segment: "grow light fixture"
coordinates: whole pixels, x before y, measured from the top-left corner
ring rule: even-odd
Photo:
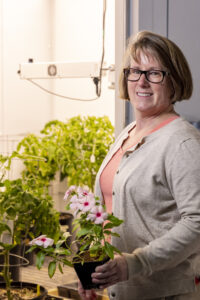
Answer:
[[[41,62],[35,63],[31,57],[27,63],[20,63],[18,73],[21,79],[25,79],[38,87],[46,92],[59,97],[71,100],[86,101],[93,101],[98,99],[101,95],[101,90],[103,70],[112,70],[103,68],[104,62],[105,34],[105,26],[106,4],[107,0],[103,0],[102,37],[102,53],[100,63],[94,62]],[[94,85],[95,85],[96,97],[84,99],[71,97],[59,94],[52,91],[48,90],[36,82],[35,83],[35,79],[54,79],[58,78],[92,78]],[[110,87],[113,88],[113,83]]]
[[[30,58],[28,63],[22,63],[19,65],[19,69],[18,73],[19,73],[21,79],[43,79],[70,78],[94,78],[99,76],[100,68],[100,64],[96,62],[65,62],[67,61],[61,62],[34,62]]]

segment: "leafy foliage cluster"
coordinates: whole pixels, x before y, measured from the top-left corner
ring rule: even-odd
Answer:
[[[36,249],[38,250],[36,258],[36,266],[40,270],[45,260],[45,255],[52,259],[49,261],[48,271],[49,277],[52,278],[55,273],[57,266],[61,273],[64,265],[72,266],[77,262],[83,264],[88,261],[100,261],[108,257],[113,259],[115,253],[122,254],[117,248],[110,244],[109,240],[111,236],[119,237],[119,234],[113,231],[114,228],[119,226],[124,222],[112,214],[105,213],[106,209],[98,197],[93,194],[86,191],[82,190],[83,194],[72,191],[68,197],[68,203],[65,210],[70,210],[72,203],[70,199],[77,195],[79,197],[73,200],[80,200],[83,204],[83,201],[92,201],[92,205],[89,209],[85,210],[83,206],[78,205],[76,211],[75,218],[73,224],[73,231],[75,234],[74,242],[70,245],[65,242],[69,234],[67,231],[62,235],[61,239],[56,242],[43,235],[30,242],[32,246],[29,251],[30,252]],[[78,244],[78,251],[73,249],[73,243]],[[97,222],[94,220],[101,217],[101,213],[103,217]],[[44,247],[43,241],[48,244]],[[95,210],[99,208],[99,213]]]
[[[12,238],[13,246],[21,244],[23,240],[24,241],[29,240],[37,236],[42,232],[54,238],[59,235],[59,213],[54,210],[53,206],[53,202],[51,198],[48,194],[48,190],[44,188],[42,189],[37,186],[28,180],[24,182],[24,180],[20,178],[15,180],[7,180],[3,181],[4,191],[0,192],[0,224],[4,223],[8,221],[13,221],[12,230]],[[2,233],[0,229],[0,235]]]
[[[8,299],[12,299],[9,295],[11,278],[10,277],[8,260],[9,252],[12,248],[37,236],[42,233],[47,235],[58,242],[60,234],[59,214],[54,208],[53,200],[49,193],[49,186],[51,182],[55,177],[56,172],[59,171],[61,180],[67,177],[68,185],[74,185],[87,186],[93,191],[96,174],[110,146],[113,142],[113,127],[107,117],[83,117],[77,116],[65,122],[55,120],[46,124],[40,135],[30,134],[25,137],[18,145],[16,150],[8,157],[0,155],[0,245],[2,249],[1,255],[5,255],[5,264],[1,275],[3,275],[7,285]],[[13,159],[19,159],[23,161],[24,165],[20,178],[13,180],[5,179],[6,172],[12,168],[12,163]],[[4,234],[8,234],[11,238],[11,243],[3,242],[2,238]]]
[[[4,157],[0,154],[0,173],[1,171],[0,180],[0,244],[1,250],[0,255],[3,256],[4,260],[3,266],[0,273],[3,277],[6,283],[7,297],[9,300],[13,299],[11,292],[11,282],[12,280],[10,272],[9,261],[10,251],[17,245],[21,246],[26,243],[26,241],[43,232],[44,232],[56,239],[60,234],[59,213],[54,210],[52,198],[48,195],[48,191],[47,187],[41,185],[40,181],[33,177],[32,178],[23,176],[15,180],[10,180],[5,178],[6,173],[12,166],[13,159],[28,159],[27,155],[23,157],[14,152],[10,157]]]
[[[54,179],[56,171],[60,171],[60,179],[62,180],[67,177],[68,185],[88,186],[90,190],[94,189],[95,178],[99,168],[110,146],[114,140],[114,129],[108,117],[98,117],[92,116],[84,117],[78,116],[70,119],[66,122],[59,121],[57,120],[48,122],[41,132],[41,136],[37,136],[32,134],[24,138],[18,146],[17,151],[22,154],[36,156],[44,158],[44,160],[37,161],[31,160],[24,161],[26,167],[24,176],[32,176],[33,174],[37,174],[43,184],[49,185],[50,181]]]
[[[96,224],[93,222],[87,220],[87,214],[81,214],[80,217],[75,219],[74,222],[75,225],[73,229],[75,231],[77,231],[76,236],[76,241],[80,246],[78,254],[75,255],[79,260],[84,262],[84,253],[88,251],[90,256],[90,258],[94,258],[96,260],[102,260],[107,256],[113,259],[115,253],[120,253],[120,251],[109,243],[109,237],[112,236],[120,237],[117,233],[111,231],[114,227],[118,227],[123,221],[111,214],[108,214],[107,220],[106,220],[105,224]]]

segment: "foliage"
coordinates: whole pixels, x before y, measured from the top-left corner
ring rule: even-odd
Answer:
[[[41,136],[37,136],[32,134],[24,138],[18,146],[17,150],[19,153],[37,156],[44,158],[46,161],[25,161],[26,168],[24,172],[24,176],[35,174],[39,177],[44,184],[49,185],[50,181],[54,179],[56,171],[60,171],[60,179],[63,180],[66,176],[69,185],[76,185],[83,186],[83,182],[91,190],[93,190],[97,172],[108,150],[114,139],[113,133],[114,131],[112,125],[107,116],[101,117],[90,116],[86,117],[77,116],[70,119],[66,122],[57,121],[57,120],[47,123],[41,132]]]
[[[21,244],[22,240],[31,239],[38,235],[42,232],[54,238],[56,233],[59,234],[59,213],[56,212],[53,207],[53,202],[48,194],[48,190],[44,188],[39,187],[33,182],[28,178],[27,180],[23,180],[20,178],[16,180],[5,180],[3,183],[4,190],[0,192],[0,217],[4,219],[5,222],[9,220],[13,220],[13,244]]]
[[[39,136],[33,134],[29,134],[18,144],[17,149],[17,153],[22,155],[35,156],[41,159],[24,160],[25,167],[22,173],[22,177],[25,178],[27,177],[35,179],[36,178],[38,183],[43,186],[48,186],[51,180],[53,180],[56,172],[58,168],[57,162],[55,160],[55,154],[56,141],[52,140],[48,140],[47,138]]]
[[[1,274],[4,278],[6,282],[8,299],[11,300],[10,287],[11,280],[8,260],[10,251],[14,246],[23,242],[27,242],[40,234],[47,235],[55,241],[56,245],[45,250],[53,253],[54,260],[50,263],[49,269],[50,274],[53,275],[57,263],[61,272],[62,268],[60,260],[61,254],[63,254],[62,263],[72,265],[65,257],[71,255],[71,250],[63,246],[67,239],[66,233],[60,236],[59,215],[53,208],[53,200],[49,194],[48,189],[51,182],[55,177],[56,172],[59,171],[61,180],[67,177],[68,185],[74,184],[82,186],[87,186],[93,191],[96,174],[110,146],[113,142],[113,127],[107,117],[82,117],[78,116],[70,119],[65,123],[57,120],[47,123],[39,136],[32,134],[27,135],[18,145],[16,150],[8,157],[0,156],[0,247],[2,248],[1,255],[5,256],[3,270]],[[19,179],[14,180],[5,179],[5,174],[12,166],[12,159],[21,159],[25,165]],[[44,258],[47,253],[39,252],[36,265],[41,266]],[[10,237],[11,242],[4,242],[2,238],[5,234]]]
[[[98,260],[102,260],[106,255],[113,259],[114,257],[114,253],[119,251],[113,246],[108,242],[110,236],[115,236],[120,237],[117,233],[112,232],[111,229],[120,225],[123,221],[119,219],[112,214],[107,214],[105,206],[100,199],[93,194],[81,188],[77,188],[73,185],[66,193],[65,199],[69,201],[67,208],[69,209],[73,209],[75,212],[74,230],[76,230],[76,234],[75,241],[79,244],[79,248],[78,257],[82,258],[82,254],[86,251],[90,253],[90,257],[98,258]]]
[[[9,266],[9,257],[11,249],[18,245],[25,243],[42,232],[44,232],[56,240],[60,234],[59,213],[56,212],[53,207],[53,200],[48,194],[48,190],[46,186],[42,186],[40,181],[38,182],[37,178],[33,176],[31,177],[24,177],[14,180],[10,180],[5,178],[6,173],[12,166],[13,159],[33,159],[33,157],[21,156],[14,152],[11,156],[7,157],[0,156],[0,169],[1,173],[0,182],[0,241],[1,253],[4,257],[4,265],[1,274],[6,282],[7,296],[9,300],[12,300],[11,289],[11,278]],[[38,159],[36,156],[34,159]]]
[[[78,244],[79,252],[74,252],[73,248],[69,246],[66,250],[63,246],[64,242],[66,246],[66,239],[69,235],[69,233],[65,233],[57,243],[55,243],[55,247],[52,247],[53,241],[45,236],[44,235],[37,238],[30,242],[32,246],[29,251],[39,248],[40,250],[37,254],[37,259],[36,264],[39,270],[43,265],[45,256],[48,256],[52,258],[49,265],[48,272],[49,276],[52,278],[56,270],[57,264],[59,269],[62,273],[62,265],[68,265],[73,266],[73,263],[79,261],[84,264],[85,260],[84,254],[89,253],[90,258],[96,260],[101,260],[107,256],[113,259],[115,253],[120,253],[120,251],[109,243],[109,236],[115,236],[119,237],[118,233],[112,232],[112,228],[119,226],[123,221],[111,214],[106,213],[105,206],[94,194],[85,190],[80,187],[72,186],[66,193],[64,199],[68,201],[66,208],[68,210],[74,209],[75,219],[73,223],[73,230],[75,233],[75,238],[74,243]],[[62,257],[61,254],[67,256]]]

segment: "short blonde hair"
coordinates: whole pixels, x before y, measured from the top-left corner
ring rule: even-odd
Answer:
[[[124,60],[123,67],[120,74],[119,83],[119,88],[120,98],[127,100],[131,100],[129,98],[127,86],[127,81],[124,75],[123,69],[131,67],[131,60],[140,61],[140,57],[141,51],[147,55],[153,55],[170,74],[169,77],[173,86],[174,92],[172,96],[172,102],[174,103],[177,101],[185,100],[190,98],[192,94],[193,88],[193,82],[191,72],[187,61],[184,55],[180,49],[175,43],[163,36],[147,31],[141,31],[129,40],[128,46],[124,56]]]

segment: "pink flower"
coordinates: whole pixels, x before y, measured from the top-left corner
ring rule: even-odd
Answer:
[[[64,200],[67,200],[68,198],[71,194],[73,192],[76,190],[76,186],[74,185],[72,186],[70,186],[70,187],[66,192],[64,196]]]
[[[80,201],[78,197],[76,196],[78,195],[74,195],[70,200],[70,207],[71,209],[76,211],[77,212],[80,208]]]
[[[86,196],[81,199],[80,198],[80,202],[79,209],[84,212],[88,212],[89,211],[93,208],[94,208],[95,204],[95,200],[93,194],[89,193],[88,192],[87,196]]]
[[[88,215],[87,220],[91,220],[92,221],[96,224],[101,224],[107,219],[108,215],[104,210],[104,208],[100,205],[101,206],[96,206],[91,209],[91,213],[89,214]]]
[[[77,193],[79,197],[80,198],[84,197],[90,194],[89,192],[81,187],[78,187],[77,192]]]
[[[29,241],[29,245],[36,245],[41,246],[45,248],[49,247],[47,246],[52,246],[54,242],[54,240],[50,238],[46,237],[46,235],[42,235],[34,239],[30,242]]]

